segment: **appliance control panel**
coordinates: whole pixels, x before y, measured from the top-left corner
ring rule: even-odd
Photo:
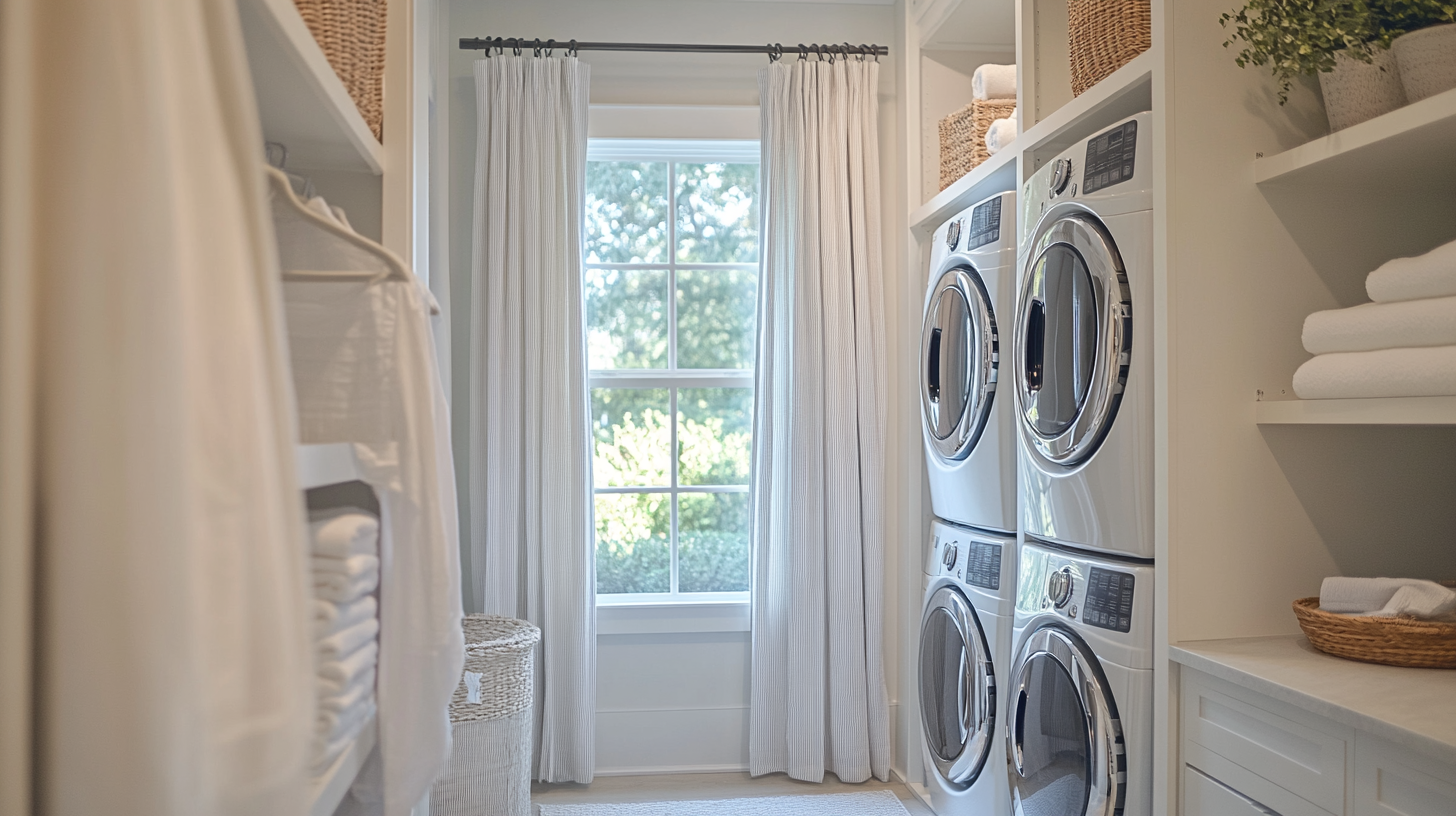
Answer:
[[[1134,174],[1138,123],[1134,118],[1087,141],[1087,153],[1083,171],[1083,194],[1091,193],[1104,188],[1131,180]]]
[[[926,573],[933,576],[949,576],[970,585],[994,591],[1000,590],[1004,545],[979,540],[967,534],[937,524],[933,530],[925,567]]]
[[[1050,613],[1080,624],[1120,633],[1131,633],[1139,616],[1147,614],[1147,602],[1137,596],[1139,572],[1148,572],[1152,567],[1074,556],[1029,543],[1022,549],[1017,592],[1017,610],[1024,614]]]
[[[995,196],[974,207],[969,220],[966,252],[1000,240],[1000,235],[1002,208],[1002,196]]]
[[[1082,616],[1085,623],[1102,628],[1125,633],[1130,631],[1136,575],[1096,567],[1092,567],[1090,571]]]

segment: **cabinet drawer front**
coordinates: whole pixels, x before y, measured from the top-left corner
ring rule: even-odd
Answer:
[[[1456,779],[1456,769],[1409,750],[1361,732],[1356,738],[1354,782],[1352,800],[1352,816],[1450,816],[1456,813],[1456,785],[1451,780]]]
[[[1347,752],[1353,739],[1352,730],[1252,691],[1194,672],[1187,672],[1182,695],[1182,726],[1184,738],[1332,813],[1344,813]]]
[[[1250,799],[1202,773],[1198,769],[1185,765],[1183,771],[1183,816],[1279,816]]]

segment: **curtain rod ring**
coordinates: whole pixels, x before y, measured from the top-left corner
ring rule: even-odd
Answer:
[[[805,61],[807,58],[807,50],[806,46],[801,42],[798,46],[798,57],[799,61]]]
[[[538,58],[542,56],[542,44],[539,38],[535,38],[533,44],[533,56]]]
[[[484,52],[485,58],[489,59],[491,56],[491,38],[487,37],[481,40],[484,44]]]
[[[522,53],[521,44],[521,40],[518,38],[512,38],[509,40],[514,56],[520,57]]]
[[[578,53],[578,47],[576,39],[571,39],[569,45],[568,56],[573,57],[577,57]]]
[[[554,38],[552,39],[548,39],[545,49],[545,53],[548,58],[552,56],[555,46],[555,42]]]

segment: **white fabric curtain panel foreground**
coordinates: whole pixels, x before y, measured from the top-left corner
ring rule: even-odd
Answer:
[[[878,63],[852,60],[806,61],[777,62],[760,72],[762,133],[763,249],[759,302],[760,327],[754,420],[752,668],[749,765],[753,775],[782,771],[799,780],[820,781],[826,770],[849,782],[888,778],[890,763],[888,703],[882,661],[884,510],[885,352],[877,112]]]
[[[295,414],[286,356],[277,259],[265,200],[257,114],[233,0],[8,0],[0,6],[4,44],[0,118],[0,247],[0,323],[0,551],[5,552],[5,592],[34,576],[31,609],[3,608],[34,631],[35,682],[29,695],[11,684],[13,629],[6,621],[4,697],[32,705],[28,751],[16,756],[13,737],[28,727],[6,713],[4,764],[36,762],[29,780],[3,776],[4,805],[50,816],[270,816],[307,813],[314,687],[303,500],[294,475]]]
[[[536,704],[536,778],[549,782],[590,782],[594,774],[595,714],[595,583],[589,418],[585,349],[582,256],[589,67],[572,57],[494,56],[475,63],[478,110],[471,309],[469,455],[471,578],[477,604],[482,612],[524,618],[541,628]]]

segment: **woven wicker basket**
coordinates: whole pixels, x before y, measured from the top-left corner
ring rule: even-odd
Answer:
[[[305,23],[321,47],[327,59],[344,85],[375,138],[382,141],[383,111],[383,79],[385,59],[387,0],[293,0]]]
[[[1312,644],[1321,651],[1337,656],[1358,661],[1407,667],[1430,668],[1456,668],[1456,624],[1403,618],[1340,615],[1320,610],[1318,596],[1298,599],[1293,604],[1293,609],[1302,629]],[[1442,582],[1449,587],[1456,587],[1456,582]]]
[[[1151,25],[1150,0],[1068,0],[1071,79],[1073,96],[1078,96],[1114,72],[1151,46]]]
[[[971,104],[939,121],[940,171],[940,190],[945,189],[990,157],[985,142],[986,134],[995,120],[1011,116],[1017,106],[1015,100],[974,100]]]

